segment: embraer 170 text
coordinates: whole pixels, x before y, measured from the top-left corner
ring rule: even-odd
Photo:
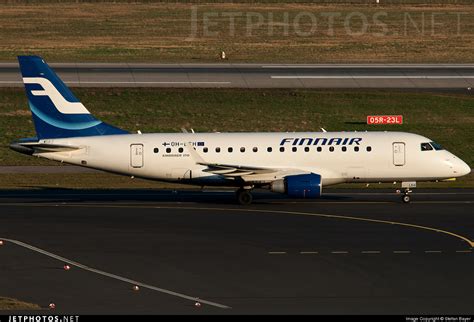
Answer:
[[[20,140],[10,145],[13,150],[23,153],[70,164],[108,171],[113,173],[148,179],[208,186],[238,186],[237,199],[242,204],[250,204],[252,200],[251,190],[256,187],[263,188],[297,198],[319,198],[323,187],[342,183],[401,182],[404,189],[402,196],[404,202],[410,202],[409,189],[416,186],[416,182],[442,180],[463,176],[471,172],[470,167],[460,159],[429,139],[416,134],[400,132],[319,132],[297,133],[185,133],[133,134],[105,123],[95,118],[39,56],[19,56],[19,62],[37,137]]]

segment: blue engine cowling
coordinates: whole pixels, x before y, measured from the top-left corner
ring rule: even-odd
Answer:
[[[284,193],[291,197],[300,198],[317,198],[321,196],[322,184],[321,175],[312,173],[310,174],[294,175],[285,177],[284,179],[273,182],[271,188],[272,191],[277,192]]]

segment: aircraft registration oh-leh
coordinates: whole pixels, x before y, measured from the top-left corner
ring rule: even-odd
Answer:
[[[319,198],[323,187],[342,183],[401,182],[404,189],[401,197],[404,202],[410,202],[409,192],[416,182],[442,180],[459,177],[470,173],[471,169],[466,163],[428,138],[416,134],[400,132],[316,132],[294,133],[180,133],[134,134],[105,123],[95,118],[41,58],[36,56],[18,56],[19,62],[37,137],[20,140],[11,144],[13,150],[38,157],[145,179],[185,183],[206,186],[237,186],[237,199],[242,204],[250,204],[252,200],[251,189],[264,188],[296,198]]]

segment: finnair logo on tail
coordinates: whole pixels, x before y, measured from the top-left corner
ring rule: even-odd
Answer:
[[[67,101],[51,82],[47,78],[34,77],[29,78],[23,78],[24,84],[38,84],[42,86],[44,90],[32,90],[31,94],[35,96],[48,96],[51,100],[58,111],[63,114],[90,114],[90,112],[86,109],[82,103],[78,102],[71,102]]]

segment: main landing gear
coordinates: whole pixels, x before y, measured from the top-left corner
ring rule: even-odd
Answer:
[[[244,205],[250,205],[252,202],[253,198],[251,193],[251,189],[250,189],[241,188],[236,191],[237,200],[239,204]]]

